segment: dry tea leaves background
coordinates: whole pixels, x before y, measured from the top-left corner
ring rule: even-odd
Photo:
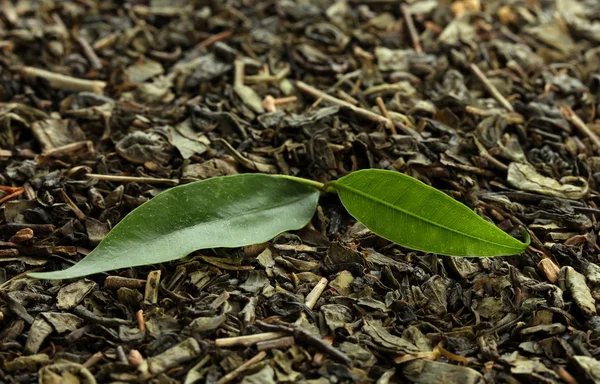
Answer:
[[[0,379],[9,382],[56,382],[73,375],[89,382],[152,380],[183,382],[310,382],[421,382],[536,381],[540,382],[598,382],[600,320],[596,314],[600,269],[597,252],[597,185],[600,172],[598,128],[598,3],[594,1],[416,1],[400,6],[395,1],[347,1],[279,2],[70,2],[2,1],[0,5],[0,151],[2,222],[0,226]],[[311,227],[281,235],[261,246],[196,253],[185,260],[64,282],[38,281],[25,277],[24,272],[65,269],[89,253],[128,212],[167,188],[194,180],[250,172],[295,175],[325,183],[364,168],[399,170],[447,193],[517,238],[525,225],[533,241],[525,256],[472,260],[412,252],[389,243],[354,222],[335,197],[321,199]]]

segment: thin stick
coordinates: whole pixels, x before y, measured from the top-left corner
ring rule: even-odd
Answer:
[[[138,322],[138,328],[140,331],[144,331],[146,330],[146,326],[145,321],[143,314],[143,310],[141,309],[136,312],[136,318]]]
[[[158,301],[159,285],[160,287],[161,270],[154,270],[156,271],[151,271],[148,275],[145,289],[144,302],[151,304],[156,304]]]
[[[237,377],[248,368],[264,359],[267,355],[267,352],[262,351],[229,373],[224,376],[219,380],[218,379],[217,384],[225,384],[233,380]]]
[[[129,278],[118,276],[107,276],[104,282],[104,288],[113,289],[117,289],[123,287],[134,289],[139,289],[145,286],[147,280],[139,279]]]
[[[76,39],[80,45],[84,54],[89,61],[93,69],[98,70],[102,69],[103,66],[99,58],[93,48],[88,41],[83,38],[79,36]]]
[[[388,111],[382,98],[377,96],[376,101],[376,102],[383,116],[389,121],[389,125],[388,126],[393,135],[397,134],[395,127],[392,120],[391,119]]]
[[[217,42],[227,39],[232,36],[233,32],[230,30],[226,31],[224,31],[211,36],[197,44],[196,49],[202,48],[206,48],[212,45]]]
[[[560,108],[563,115],[569,121],[583,134],[589,138],[596,147],[596,151],[600,152],[600,139],[596,133],[592,131],[570,107],[566,106],[561,106]]]
[[[0,149],[0,157],[11,157],[12,155],[12,151],[8,150]]]
[[[103,352],[96,352],[96,353],[92,355],[89,359],[86,360],[83,364],[84,367],[89,369],[101,360],[102,360],[104,356],[102,353]]]
[[[486,89],[503,107],[512,112],[515,110],[510,103],[498,90],[489,80],[476,64],[470,63],[470,68],[474,75],[479,79]]]
[[[86,177],[93,179],[105,181],[128,182],[132,182],[152,184],[161,184],[178,185],[180,180],[176,179],[156,178],[148,177],[141,177],[125,176],[109,175],[95,174],[87,173]]]
[[[78,151],[84,149],[90,153],[94,153],[94,146],[92,141],[87,140],[85,141],[81,141],[68,144],[58,147],[49,150],[42,153],[42,156],[53,157],[58,157]]]
[[[25,192],[24,188],[20,187],[19,186],[18,190],[0,199],[0,204],[1,204],[11,199],[20,195]]]
[[[325,278],[321,278],[321,279],[306,297],[305,302],[305,304],[308,308],[313,309],[316,304],[317,300],[319,299],[326,287],[329,281]]]
[[[403,3],[400,7],[404,17],[413,45],[415,52],[422,53],[422,48],[420,42],[420,38],[416,29],[410,10],[407,5],[408,4]]]
[[[322,99],[333,104],[350,109],[351,110],[358,115],[364,118],[377,123],[383,123],[388,128],[390,124],[390,120],[369,110],[363,108],[357,107],[345,101],[330,95],[311,86],[301,81],[297,81],[296,86],[303,92],[312,96],[317,99]]]
[[[32,67],[21,67],[21,75],[29,79],[34,79],[38,77],[44,78],[52,88],[71,91],[90,92],[102,94],[107,82],[81,79],[56,73],[41,69]]]
[[[288,336],[277,339],[259,342],[256,346],[258,351],[262,351],[272,349],[283,349],[291,347],[295,344],[295,340],[293,336]]]
[[[87,217],[86,216],[72,200],[62,188],[59,192],[59,194],[64,203],[66,203],[68,207],[72,210],[76,217],[81,221],[85,221]]]
[[[271,340],[286,336],[286,334],[281,332],[266,332],[262,333],[243,336],[215,339],[215,346],[218,347],[250,346],[263,341]]]

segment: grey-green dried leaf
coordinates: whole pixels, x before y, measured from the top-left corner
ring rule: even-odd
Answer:
[[[352,321],[352,313],[349,308],[343,305],[339,304],[328,304],[320,306],[320,311],[323,315],[325,319],[325,323],[332,332],[339,328],[344,328],[346,323]]]
[[[161,373],[171,368],[184,364],[198,356],[201,352],[200,344],[193,338],[187,338],[180,343],[170,348],[158,355],[148,358],[146,362],[149,372],[154,375]]]
[[[57,306],[59,309],[68,310],[73,308],[83,301],[84,298],[93,290],[94,290],[97,284],[89,279],[83,279],[76,282],[63,287],[59,291],[57,295]]]
[[[241,384],[277,384],[274,380],[275,371],[273,369],[270,365],[265,365],[261,370],[251,375],[247,375],[242,379]]]
[[[165,165],[171,158],[171,146],[168,142],[167,137],[167,131],[164,129],[157,129],[149,132],[136,131],[127,135],[116,144],[116,150],[119,155],[131,162],[137,164],[143,164],[147,162],[153,162],[160,165]]]
[[[83,320],[77,316],[69,313],[49,312],[42,312],[41,314],[45,319],[49,323],[53,326],[57,333],[61,334],[67,331],[75,331],[83,322]]]
[[[337,291],[339,295],[344,296],[348,295],[352,292],[351,288],[351,284],[354,278],[351,272],[344,270],[337,275],[335,279],[328,284]]]
[[[196,332],[204,334],[207,333],[211,333],[220,327],[227,319],[227,314],[221,314],[221,315],[210,317],[199,317],[195,319],[191,322],[187,328],[188,329],[193,332]]]
[[[146,320],[145,323],[148,331],[151,336],[157,337],[165,333],[175,333],[181,331],[181,326],[178,321],[172,316],[161,311],[155,310],[156,311],[148,312],[145,316]]]
[[[586,376],[590,383],[600,383],[600,362],[596,359],[592,357],[581,355],[577,355],[572,358],[574,362],[580,373],[584,374]]]
[[[53,331],[53,327],[39,314],[35,319],[31,326],[24,349],[27,354],[36,354],[45,340]]]
[[[269,285],[269,280],[266,275],[264,271],[257,270],[249,271],[249,275],[243,284],[240,285],[240,288],[248,292],[255,294],[259,293],[265,286]]]
[[[528,164],[511,162],[508,169],[507,181],[510,185],[517,189],[529,192],[538,193],[543,195],[570,199],[579,200],[588,194],[589,188],[587,181],[581,177],[571,177],[563,183],[551,178],[539,174],[534,166]],[[574,182],[580,184],[575,186]]]
[[[424,359],[418,359],[402,365],[402,372],[411,382],[419,384],[441,383],[448,384],[478,384],[483,381],[483,376],[474,369],[441,362],[432,361]]]
[[[371,352],[357,344],[345,341],[338,346],[338,349],[347,355],[353,362],[357,366],[365,368],[371,367],[376,361],[373,354]]]
[[[146,81],[156,76],[164,73],[164,70],[162,66],[159,62],[153,60],[145,59],[144,61],[136,63],[130,66],[125,70],[125,74],[127,78],[127,81],[134,83],[141,83]]]
[[[523,335],[530,335],[538,333],[553,335],[558,334],[565,332],[567,328],[563,324],[557,323],[551,324],[541,324],[536,326],[524,328],[519,332]]]
[[[98,245],[106,236],[110,230],[108,223],[105,223],[91,217],[87,217],[85,221],[86,232],[91,245],[94,246]]]
[[[221,159],[214,158],[202,163],[195,163],[184,166],[182,171],[181,182],[185,183],[212,178],[214,177],[234,175],[238,173],[237,169],[230,163]]]
[[[362,329],[364,332],[372,338],[374,343],[388,350],[391,350],[398,354],[412,354],[420,352],[422,351],[413,344],[402,338],[391,334],[382,326],[381,321],[375,320],[365,320]]]
[[[195,154],[200,155],[206,151],[210,142],[205,136],[198,137],[195,131],[192,129],[190,119],[188,119],[173,127],[169,127],[170,137],[171,144],[176,147],[184,159],[189,159]]]
[[[234,91],[243,102],[256,113],[261,114],[265,112],[265,111],[262,105],[262,100],[258,94],[250,87],[245,85],[239,84],[234,85]]]
[[[86,140],[86,136],[82,129],[76,124],[72,124],[70,119],[62,119],[48,118],[50,119],[40,120],[31,124],[31,129],[34,135],[40,144],[44,152],[62,146],[76,142]]]
[[[3,364],[3,368],[8,372],[22,371],[33,372],[37,371],[39,366],[46,365],[50,363],[50,357],[46,354],[37,354],[29,356],[20,356],[13,359],[9,361],[5,360]]]
[[[287,354],[285,352],[277,350],[273,350],[274,357],[273,361],[275,369],[275,375],[277,383],[290,382],[297,382],[303,377],[301,373],[297,371],[293,368],[294,361],[288,358]]]
[[[412,266],[410,264],[403,261],[397,260],[390,257],[382,254],[376,251],[371,248],[366,248],[366,254],[365,259],[368,267],[372,269],[379,268],[384,266],[388,266],[394,270],[398,272],[407,272],[412,270]],[[463,260],[461,259],[455,259],[458,260]]]
[[[480,316],[491,321],[496,321],[500,319],[504,316],[503,305],[502,298],[489,297],[484,297],[474,300],[473,305],[473,310],[477,312]]]
[[[564,280],[564,286],[571,294],[573,300],[584,316],[589,317],[596,315],[596,310],[595,301],[591,294],[591,292],[586,282],[585,276],[574,270],[576,269],[569,266],[564,266],[560,272],[561,284]]]
[[[84,365],[71,362],[63,362],[45,366],[38,372],[39,380],[39,384],[96,384],[96,379]]]

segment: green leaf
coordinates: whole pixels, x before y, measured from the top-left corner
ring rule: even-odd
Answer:
[[[71,268],[62,271],[28,274],[33,278],[54,279],[74,278],[117,269],[164,262],[181,258],[198,249],[221,247],[237,247],[265,242],[282,232],[301,228],[307,224],[314,214],[319,196],[319,190],[287,179],[261,174],[242,174],[205,180],[169,189],[136,209],[124,218],[91,253]]]
[[[389,240],[406,247],[421,251],[454,256],[496,256],[517,254],[523,251],[530,242],[522,243],[480,217],[469,208],[445,194],[409,176],[397,172],[371,169],[354,172],[330,184],[338,193],[343,204],[350,214],[375,233]]]

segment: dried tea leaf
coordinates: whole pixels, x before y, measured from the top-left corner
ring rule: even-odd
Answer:
[[[147,162],[153,162],[162,165],[168,163],[171,158],[171,147],[168,142],[166,137],[166,133],[160,130],[148,132],[136,131],[126,136],[116,144],[116,149],[118,154],[130,162],[138,164],[143,164]]]
[[[277,384],[274,380],[275,371],[273,369],[270,365],[265,365],[261,370],[251,375],[245,376],[241,382],[241,384]]]
[[[548,177],[546,177],[538,173],[534,166],[528,164],[511,162],[508,169],[507,182],[513,187],[524,191],[537,193],[549,196],[579,200],[588,194],[589,188],[587,181],[581,177],[571,177],[560,182]],[[581,185],[571,184],[571,182],[576,182]]]
[[[61,334],[67,331],[75,331],[83,322],[83,320],[77,316],[69,313],[49,312],[44,312],[41,314],[45,319],[45,320],[53,326],[57,333]]]
[[[184,159],[188,159],[195,154],[201,154],[206,151],[210,142],[205,136],[197,137],[196,132],[192,129],[190,120],[188,119],[174,127],[169,127],[170,137],[171,144],[178,149]]]
[[[57,308],[65,310],[71,309],[73,308],[83,301],[86,296],[94,290],[97,284],[91,280],[83,279],[76,282],[63,287],[59,291],[57,295]]]
[[[580,372],[587,376],[588,380],[592,383],[596,383],[600,382],[600,362],[596,359],[592,357],[581,355],[573,356],[573,362]]]
[[[401,354],[412,354],[422,352],[416,346],[403,338],[393,335],[383,328],[381,321],[373,320],[365,320],[362,329],[365,333],[371,337],[376,344],[387,349],[392,350],[396,353]]]
[[[564,266],[560,272],[561,280],[564,281],[564,286],[570,293],[575,303],[586,317],[590,317],[596,314],[596,310],[595,301],[586,282],[585,276],[579,273],[573,268],[569,266]]]
[[[31,128],[36,138],[39,142],[44,152],[68,144],[86,140],[86,136],[82,129],[77,124],[71,124],[71,120],[67,119],[58,119],[48,118],[50,119],[40,120],[32,123]]]
[[[163,74],[164,70],[162,66],[159,62],[152,60],[146,59],[146,60],[136,63],[130,66],[125,70],[125,74],[127,78],[127,81],[134,83],[141,83],[154,77]]]
[[[402,366],[402,371],[409,380],[414,383],[425,384],[434,383],[457,384],[477,384],[483,381],[483,376],[478,372],[471,368],[458,366],[450,364],[423,359],[419,359],[407,363]]]

